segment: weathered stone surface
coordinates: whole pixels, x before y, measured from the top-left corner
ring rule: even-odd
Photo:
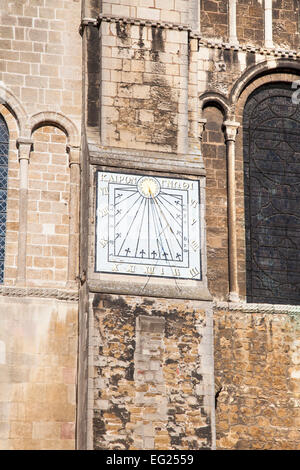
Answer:
[[[9,128],[8,189],[5,254],[5,279],[0,298],[0,449],[71,449],[75,447],[75,412],[77,407],[78,448],[129,449],[193,449],[213,447],[216,428],[218,449],[299,449],[299,311],[245,305],[242,309],[217,304],[228,298],[229,276],[227,174],[223,122],[228,118],[240,122],[235,155],[238,284],[240,298],[245,299],[245,243],[243,157],[243,109],[248,96],[257,88],[273,81],[291,83],[299,78],[299,59],[295,54],[299,47],[299,3],[294,0],[272,0],[272,32],[275,50],[263,50],[265,35],[264,2],[257,0],[237,0],[237,45],[227,46],[229,30],[229,2],[224,0],[84,0],[22,0],[15,2],[0,1],[0,111]],[[206,176],[206,224],[208,282],[216,307],[214,311],[215,357],[212,353],[212,311],[199,298],[211,300],[207,291],[185,290],[179,300],[177,285],[149,290],[143,295],[157,295],[152,298],[140,298],[139,285],[124,278],[122,296],[110,295],[112,283],[88,278],[95,263],[88,242],[94,223],[94,188],[90,170],[94,165],[153,173]],[[76,163],[79,176],[79,146],[82,123],[80,296],[66,290],[70,266],[78,261],[74,238],[80,229],[71,212],[76,206],[71,196],[79,196],[79,182],[71,178]],[[20,141],[29,147],[32,140],[33,147],[29,153],[28,175],[20,172]],[[202,156],[199,139],[204,117],[208,120],[202,136]],[[22,210],[27,191],[24,185],[28,180],[28,210]],[[79,343],[77,335],[77,306],[80,310]],[[26,274],[26,280],[17,278],[21,267]],[[213,406],[214,398],[217,406],[215,427]],[[78,31],[82,16],[86,24]],[[19,250],[21,238],[26,252]],[[75,389],[78,363],[78,390]]]
[[[295,392],[296,379],[293,374],[299,368],[299,320],[291,315],[285,314],[269,314],[258,312],[254,314],[248,314],[244,312],[215,310],[214,314],[215,324],[215,376],[219,382],[216,411],[217,449],[300,449],[299,436],[299,391]]]
[[[94,409],[93,428],[94,449],[185,449],[212,448],[213,385],[212,369],[203,364],[207,357],[212,357],[212,334],[210,313],[205,303],[189,301],[171,301],[143,298],[96,295],[93,302],[94,319]]]
[[[0,297],[0,339],[3,351],[0,369],[1,392],[0,396],[1,434],[1,449],[61,449],[65,448],[74,449],[75,445],[74,427],[76,411],[75,393],[76,373],[77,337],[77,303],[45,299],[33,299],[27,298],[15,299]]]

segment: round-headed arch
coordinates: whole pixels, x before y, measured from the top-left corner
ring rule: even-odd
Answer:
[[[52,125],[56,126],[60,129],[66,134],[69,146],[79,147],[80,143],[80,140],[78,131],[76,125],[68,118],[61,113],[53,112],[40,112],[35,114],[29,119],[28,124],[28,128],[31,136],[35,130],[43,126]]]
[[[19,136],[25,137],[29,137],[26,126],[27,121],[28,117],[24,107],[13,93],[2,84],[0,84],[0,103],[6,107],[9,111],[16,121],[18,128]]]
[[[249,95],[258,85],[258,81],[264,83],[274,81],[291,81],[293,75],[300,77],[300,63],[294,60],[284,59],[275,59],[262,62],[251,67],[244,72],[234,85],[230,93],[229,100],[228,99],[230,106],[235,106],[239,100],[244,91],[248,90],[246,94]]]
[[[230,112],[230,107],[229,103],[228,98],[220,93],[216,92],[206,92],[199,96],[200,104],[200,108],[202,113],[204,109],[209,106],[214,106],[218,108],[222,113],[226,120]]]

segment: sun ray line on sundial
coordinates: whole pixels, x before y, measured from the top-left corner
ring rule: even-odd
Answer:
[[[140,240],[140,236],[143,224],[144,215],[145,215],[146,204],[146,200],[144,200],[144,206],[142,216],[141,222],[139,230],[139,234],[138,235],[136,249],[135,253],[135,257],[137,257],[137,253]]]
[[[182,199],[182,196],[180,195],[172,194],[161,191],[160,194],[163,195],[171,197],[178,199]]]
[[[182,250],[182,246],[176,236],[172,228],[168,222],[167,220],[166,222],[167,224],[165,228],[162,228],[162,230],[159,234],[160,236],[160,233],[164,233],[167,228],[171,231],[170,232],[176,240],[181,250]]]
[[[154,203],[151,199],[151,207],[152,217],[154,225],[155,232],[157,245],[158,247],[158,257],[161,258],[161,255],[160,248],[158,243],[159,233],[156,220],[154,210],[153,208],[154,204]]]
[[[170,256],[171,256],[172,262],[173,260],[172,251],[169,244],[168,240],[165,233],[164,233],[165,231],[162,226],[162,224],[159,216],[158,219],[159,220],[162,231],[162,232],[164,235],[164,237],[166,241]],[[154,209],[155,207],[155,211],[157,211],[157,207],[155,203]],[[165,254],[161,255],[164,256],[164,255]],[[160,210],[161,212],[161,209]]]
[[[136,190],[135,192],[134,192],[128,196],[126,198],[119,201],[114,204],[116,205],[120,204],[124,202],[130,198],[138,193]]]
[[[126,191],[133,192],[137,192],[137,189],[135,188],[127,188],[121,187],[119,188],[115,188],[116,191]]]
[[[159,196],[155,199],[159,200],[160,203],[166,210],[178,225],[181,227],[181,223],[179,222],[178,221],[169,210],[161,200],[159,197]]]
[[[168,221],[165,215],[162,213],[164,218],[166,222],[168,227],[169,227],[171,233],[176,240],[180,248],[180,250],[182,250],[182,246],[175,233]],[[171,214],[169,215],[172,215],[169,211],[167,211]],[[163,204],[163,203],[161,204],[165,207]],[[161,210],[159,206],[158,206],[160,210]],[[166,209],[168,210],[167,207]],[[176,219],[175,220],[176,222]],[[181,227],[181,224],[180,225]]]
[[[120,248],[118,254],[119,257],[120,255],[120,253],[122,249],[127,238],[132,226],[135,221],[137,215],[143,202],[143,198],[141,196],[141,202],[135,214],[126,235]]]
[[[127,215],[129,211],[130,212],[138,201],[143,197],[139,195],[138,191],[137,193],[139,196],[138,198],[131,206],[123,216],[116,224],[115,226],[117,227],[123,220]]]
[[[153,220],[155,229],[156,239],[157,244],[159,253],[158,254],[158,255],[161,260],[161,252],[160,247],[158,242],[160,237],[159,229],[158,226],[156,218],[156,215],[154,209],[155,209],[153,200],[152,203],[151,207],[152,215]],[[166,251],[163,248],[162,246],[163,252],[164,251]],[[162,245],[162,241],[161,244]]]
[[[155,217],[157,224],[157,244],[159,241],[161,246],[162,252],[160,255],[160,259],[162,259],[162,253],[167,251],[165,249],[164,247],[163,242],[161,235],[164,234],[164,230],[162,226],[161,221],[157,213],[157,209],[156,209],[154,201],[153,202],[153,209]],[[161,229],[160,231],[159,225],[160,225]],[[166,241],[166,236],[165,239]],[[160,252],[160,249],[159,250]]]
[[[179,209],[178,205],[173,204],[164,197],[163,196],[160,192],[160,196],[158,197],[161,197],[164,201],[169,202],[167,203],[173,207],[171,208],[174,208],[180,212],[181,212],[181,206],[182,208],[181,204]],[[176,204],[177,201],[175,201],[175,204]]]
[[[181,291],[181,289],[177,282],[177,280],[175,276],[174,278],[175,284],[177,289],[180,291]],[[169,260],[168,260],[166,256],[165,260],[167,263],[172,273],[172,267]],[[154,203],[153,205],[155,210],[156,210],[156,207]],[[162,249],[165,254],[165,251],[163,247],[163,245],[162,248]],[[157,245],[159,240],[157,238]],[[167,244],[168,244],[167,238],[166,240]],[[172,261],[174,261],[173,258],[172,256]],[[173,255],[170,252],[171,256]],[[159,220],[161,223],[160,219],[159,217]],[[162,244],[162,242],[161,241],[161,246]],[[159,247],[158,248],[159,250]]]
[[[179,246],[181,251],[182,251],[182,246],[176,236],[175,233],[172,228],[163,212],[161,210],[160,206],[157,204],[158,207],[160,211],[161,211],[164,218],[169,228],[172,235],[173,235],[177,242]],[[165,207],[163,204],[162,205]],[[156,200],[155,201],[156,203]]]

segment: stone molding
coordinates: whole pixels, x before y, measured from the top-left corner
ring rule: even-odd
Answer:
[[[136,169],[145,170],[145,166],[149,170],[160,172],[168,172],[185,175],[190,175],[205,176],[206,172],[201,157],[192,155],[172,154],[153,151],[146,151],[144,150],[138,151],[134,149],[115,149],[107,150],[89,143],[89,158],[90,164],[112,167],[128,169]]]
[[[54,298],[58,300],[71,301],[79,301],[79,294],[77,290],[67,290],[51,288],[32,288],[8,286],[0,286],[0,297],[18,297],[22,298],[27,297],[50,298]]]
[[[16,142],[17,147],[19,151],[19,155],[18,158],[20,163],[20,160],[24,159],[29,161],[30,159],[30,153],[32,149],[33,145],[33,140],[25,138],[18,138]]]
[[[238,131],[239,126],[240,128],[240,123],[233,121],[225,120],[223,123],[225,131],[225,142],[231,141],[235,142]]]
[[[293,50],[276,47],[268,47],[254,46],[246,44],[241,44],[234,42],[222,42],[204,38],[202,34],[194,30],[188,25],[184,24],[170,23],[138,18],[124,17],[106,14],[102,14],[95,18],[83,18],[80,27],[80,32],[87,26],[99,27],[99,26],[102,21],[114,23],[122,23],[136,25],[157,27],[158,28],[169,29],[181,31],[189,31],[189,39],[198,39],[198,47],[202,46],[210,48],[227,49],[232,49],[238,51],[242,51],[256,53],[278,57],[291,58],[300,58],[300,51]]]
[[[269,48],[258,46],[253,46],[245,44],[240,44],[230,43],[215,41],[203,38],[199,34],[195,33],[191,33],[190,36],[191,38],[197,37],[199,47],[203,46],[208,48],[212,48],[241,51],[248,52],[257,53],[263,55],[267,55],[276,57],[291,58],[296,59],[300,57],[300,51],[278,48],[275,47]]]
[[[158,27],[166,29],[170,29],[182,31],[186,31],[191,32],[192,30],[191,26],[184,24],[163,22],[159,21],[155,21],[148,19],[137,18],[129,17],[123,17],[114,15],[104,14],[100,14],[97,19],[95,18],[83,18],[81,25],[83,26],[90,25],[94,26],[98,26],[102,21],[114,23],[123,23],[128,24],[145,26]]]
[[[172,285],[160,284],[152,282],[151,284],[147,284],[147,281],[140,282],[116,281],[100,279],[102,280],[90,279],[88,285],[90,293],[98,293],[111,294],[135,296],[175,299],[195,300],[200,301],[211,302],[212,300],[211,296],[207,287],[203,282],[199,282],[199,285],[192,284],[178,285],[176,284]],[[195,283],[199,281],[191,281]]]
[[[213,308],[217,310],[239,311],[245,313],[261,313],[284,314],[300,314],[300,306],[285,305],[277,304],[262,304],[248,303],[245,301],[235,302],[231,302],[213,301]]]
[[[38,128],[47,125],[52,125],[56,126],[66,133],[68,140],[68,146],[73,147],[80,147],[80,138],[78,130],[76,126],[70,118],[63,114],[58,112],[48,111],[43,111],[35,114],[30,117],[28,121],[28,127],[30,130],[31,134]]]

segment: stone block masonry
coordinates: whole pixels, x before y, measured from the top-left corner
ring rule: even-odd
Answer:
[[[152,26],[132,25],[119,22],[110,23],[102,20],[101,29],[102,80],[101,85],[102,103],[101,144],[116,147],[133,148],[141,150],[156,150],[172,152],[182,151],[183,141],[186,130],[184,124],[186,110],[178,108],[180,103],[184,103],[187,90],[187,32],[170,30]]]
[[[76,397],[75,390],[77,342],[77,302],[25,297],[14,298],[0,296],[0,337],[1,353],[0,370],[0,450],[69,450],[75,448],[75,431]]]
[[[189,301],[154,300],[149,298],[122,297],[94,294],[93,299],[94,322],[93,335],[93,365],[94,369],[93,382],[93,448],[98,449],[209,449],[214,447],[214,394],[213,377],[212,322],[211,311],[208,304]]]
[[[34,150],[31,154],[31,159],[29,167],[29,197],[28,220],[27,251],[27,285],[65,286],[67,279],[68,254],[69,218],[69,207],[70,179],[68,163],[68,156],[66,152],[66,136],[61,130],[51,126],[46,126],[33,133]]]
[[[256,306],[256,313],[250,313],[237,309],[229,311],[219,307],[214,311],[215,329],[215,369],[217,400],[216,414],[217,444],[218,449],[300,450],[299,427],[300,422],[299,401],[300,394],[299,381],[299,321],[297,314],[282,313],[269,313],[262,307]]]
[[[71,192],[79,199],[78,187],[69,165],[74,166],[75,146],[78,152],[82,110],[82,68],[81,39],[78,29],[81,17],[81,2],[77,0],[21,0],[12,2],[0,1],[0,89],[1,99],[0,112],[6,122],[9,133],[8,186],[4,284],[0,290],[0,341],[2,354],[0,368],[0,449],[15,450],[24,449],[75,449],[77,323],[78,301],[58,300],[59,295],[68,299],[69,277],[72,253],[77,258],[77,247],[70,248],[78,233],[72,226]],[[72,289],[77,287],[74,274]]]
[[[53,0],[44,0],[34,1],[24,0],[20,2],[1,2],[0,56],[1,62],[0,79],[14,94],[17,98],[21,100],[29,115],[42,111],[54,111],[62,113],[73,119],[80,128],[81,104],[81,39],[77,29],[80,22],[80,2],[71,0],[60,2]]]

